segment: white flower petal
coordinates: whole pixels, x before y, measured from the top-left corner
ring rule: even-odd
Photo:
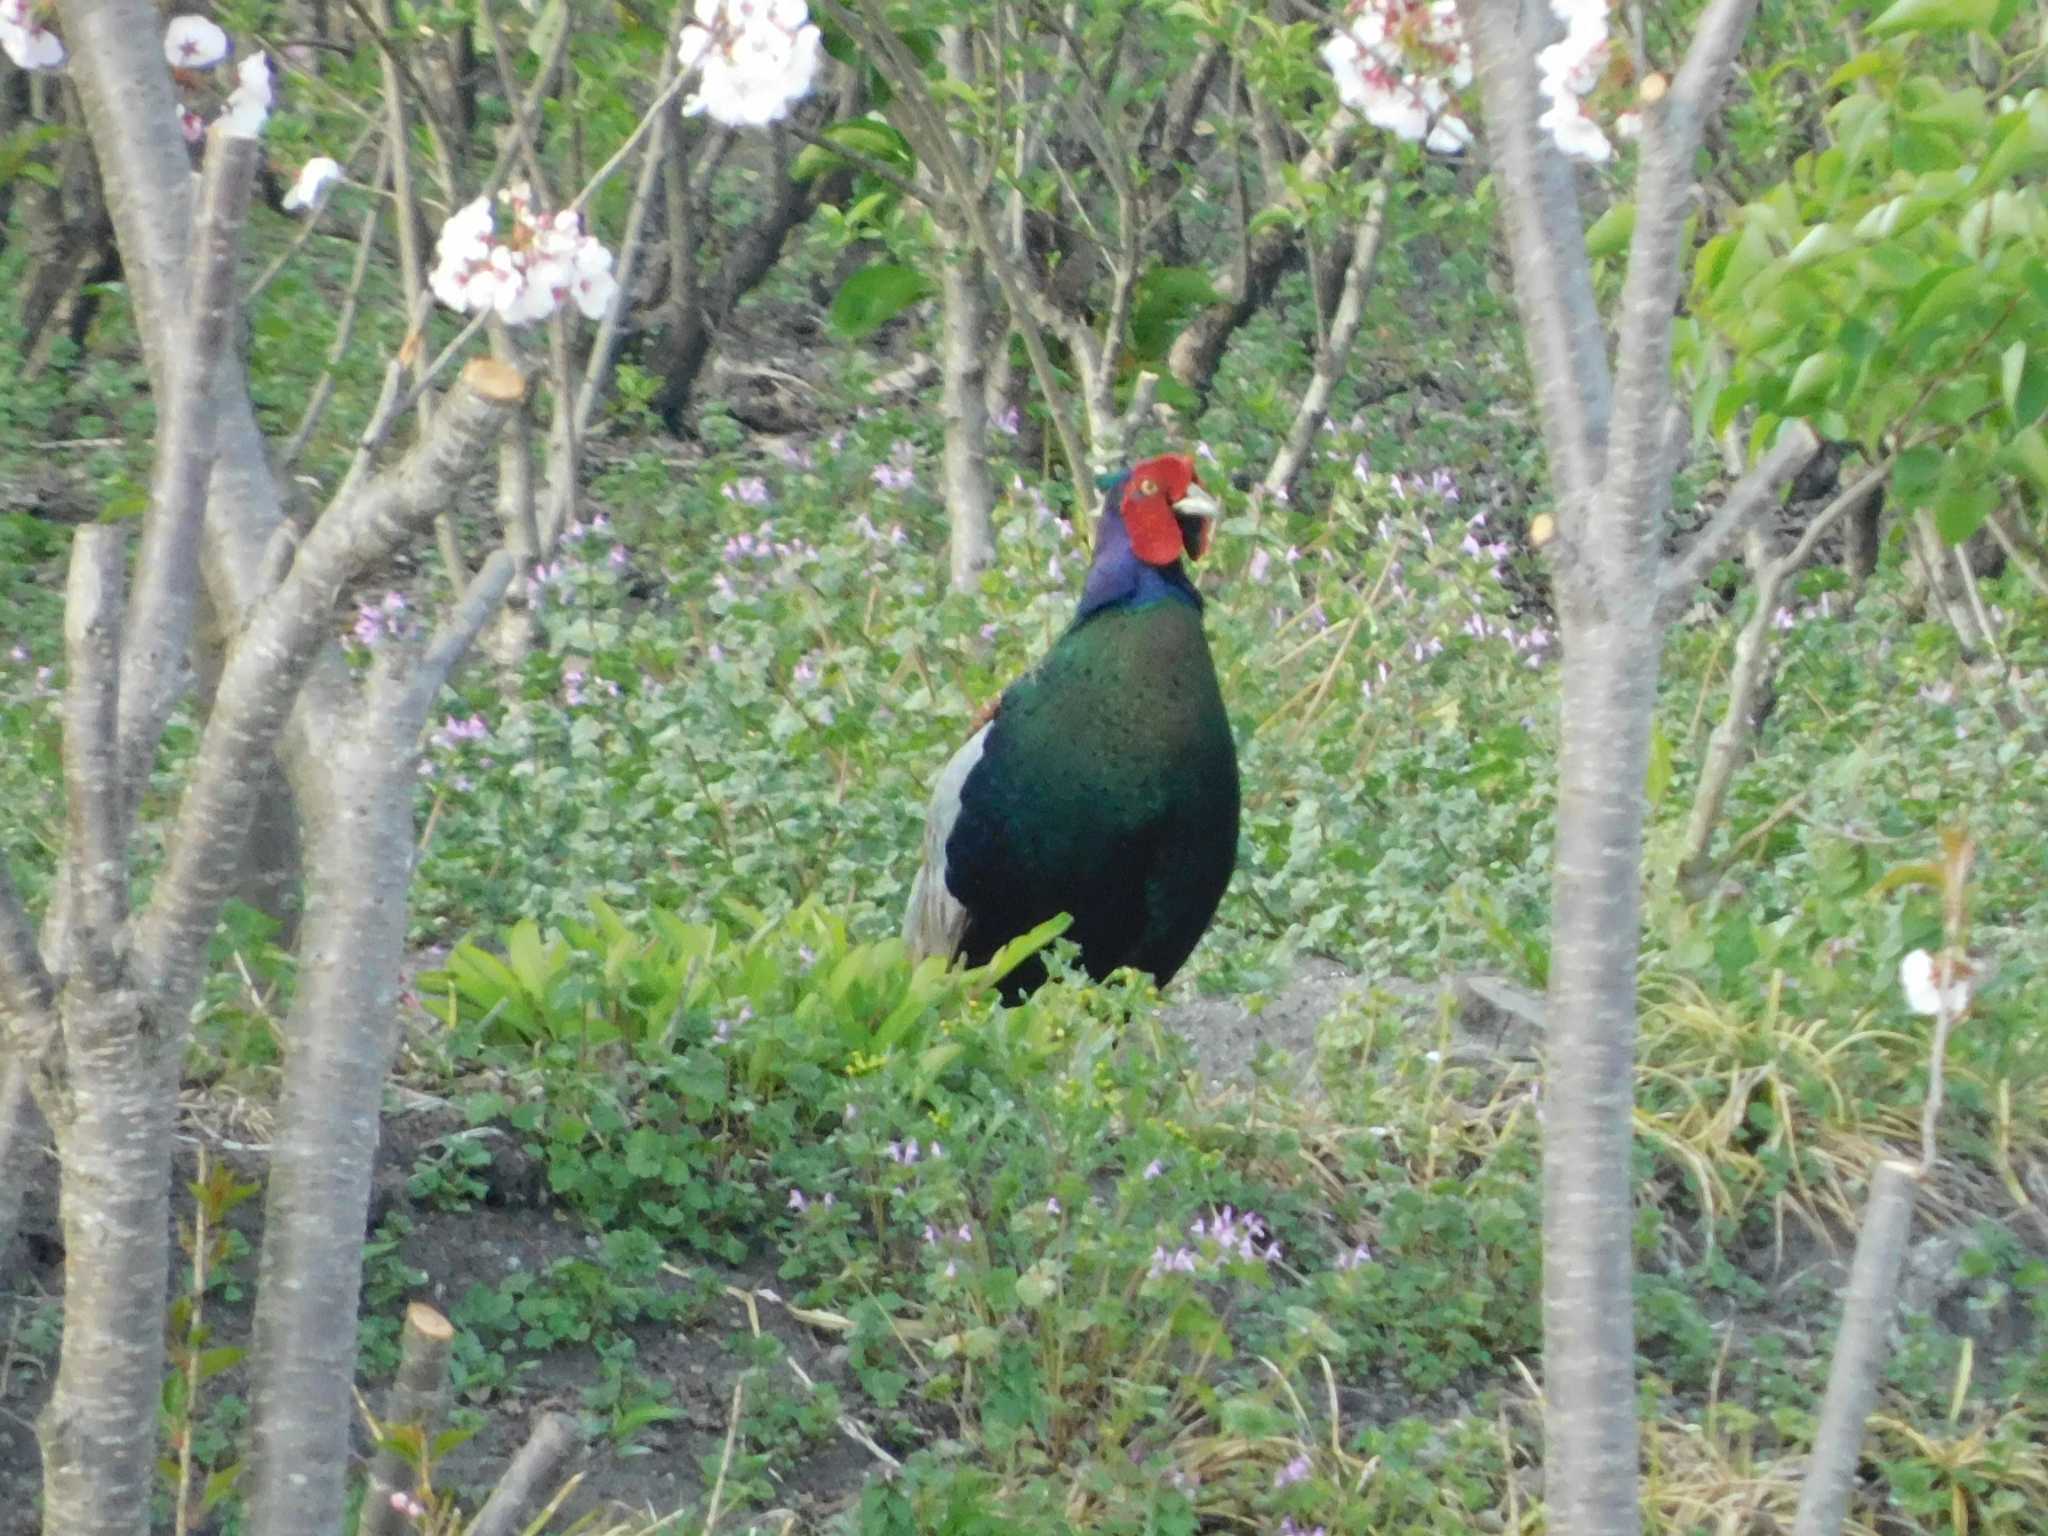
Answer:
[[[331,157],[318,156],[307,161],[294,185],[282,199],[282,207],[289,212],[314,207],[327,186],[340,177],[340,167]]]
[[[229,44],[227,34],[213,21],[203,16],[188,14],[174,17],[167,24],[164,41],[165,58],[172,67],[196,70],[209,69],[226,58]]]

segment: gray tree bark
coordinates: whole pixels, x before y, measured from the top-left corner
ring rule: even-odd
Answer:
[[[983,263],[966,243],[945,265],[942,281],[942,408],[945,420],[943,491],[949,522],[949,570],[954,591],[972,592],[995,559],[993,516],[995,493],[988,466],[986,379],[992,322]]]
[[[1551,1528],[1578,1536],[1635,1536],[1640,1528],[1632,1305],[1633,1192],[1630,1165],[1641,868],[1648,748],[1664,633],[1704,568],[1779,491],[1817,446],[1810,432],[1790,431],[1736,487],[1692,548],[1663,570],[1661,538],[1684,437],[1671,376],[1672,322],[1681,290],[1680,249],[1704,122],[1721,93],[1755,0],[1711,0],[1669,92],[1646,92],[1634,237],[1615,326],[1614,368],[1594,295],[1572,168],[1539,127],[1535,55],[1560,29],[1549,8],[1513,0],[1460,0],[1460,15],[1471,42],[1557,508],[1558,534],[1549,542],[1564,663],[1544,1102],[1544,1313],[1545,1487]]]

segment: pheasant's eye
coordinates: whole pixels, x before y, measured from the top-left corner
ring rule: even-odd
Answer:
[[[1140,481],[1138,489],[1142,496],[1149,497],[1158,494],[1159,487],[1156,481],[1148,478]]]

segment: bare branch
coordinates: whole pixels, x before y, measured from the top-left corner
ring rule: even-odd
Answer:
[[[1794,1536],[1838,1536],[1862,1457],[1866,1423],[1875,1404],[1885,1360],[1898,1280],[1906,1254],[1918,1184],[1913,1166],[1889,1159],[1875,1168],[1844,1302],[1843,1316],[1794,1524]]]
[[[1606,514],[1600,525],[1646,543],[1657,538],[1672,488],[1665,457],[1672,397],[1673,320],[1682,288],[1681,248],[1695,191],[1695,164],[1707,120],[1719,99],[1756,0],[1713,0],[1674,83],[1661,99],[1645,103],[1636,191],[1636,216],[1616,323],[1616,364],[1600,490]],[[1582,550],[1608,591],[1626,587],[1634,553],[1625,538],[1604,537]],[[1576,238],[1570,250],[1583,252]]]
[[[256,766],[275,741],[315,652],[328,642],[340,594],[351,580],[384,561],[428,523],[481,462],[510,413],[525,401],[526,379],[516,369],[491,359],[471,361],[419,446],[329,509],[308,532],[280,586],[257,604],[230,653],[168,852],[138,936],[137,975],[169,1029],[179,1028],[230,882],[239,833],[257,786]]]
[[[56,957],[60,972],[81,961],[95,988],[110,989],[118,972],[117,950],[128,911],[128,866],[123,828],[125,821],[119,748],[120,660],[125,555],[123,530],[114,525],[90,524],[79,528],[72,546],[64,625],[68,674],[64,703],[63,755],[67,794],[67,841],[63,865],[70,919],[65,936],[68,953]]]
[[[50,1023],[48,1015],[55,998],[55,987],[37,947],[34,932],[5,860],[0,858],[0,1022],[10,1026],[0,1030],[0,1047],[6,1046],[9,1035],[20,1036],[28,1029]]]
[[[615,272],[616,292],[597,328],[586,360],[584,376],[574,404],[574,425],[579,436],[586,435],[604,392],[622,336],[623,319],[630,305],[629,296],[645,237],[645,227],[668,149],[668,112],[650,107],[650,135],[616,257]],[[664,65],[657,86],[657,100],[661,100],[675,77],[678,55],[672,46],[663,49]]]
[[[572,1420],[565,1414],[548,1414],[541,1419],[470,1526],[468,1536],[509,1536],[526,1529],[547,1500],[549,1487],[580,1443]]]
[[[299,459],[332,398],[336,370],[350,343],[381,213],[381,205],[373,198],[365,209],[358,237],[355,258],[342,307],[335,321],[335,333],[321,371],[297,427],[278,456],[280,473],[288,472]],[[370,185],[380,189],[391,164],[389,143],[380,146],[379,158]],[[409,313],[420,308],[417,294],[408,303]]]
[[[1472,48],[1515,276],[1515,291],[1542,411],[1547,457],[1560,505],[1562,532],[1577,536],[1572,524],[1601,482],[1614,393],[1602,324],[1593,291],[1572,167],[1536,121],[1539,117],[1535,53],[1551,37],[1524,36],[1519,23],[1524,8],[1515,0],[1460,0],[1459,12]],[[1545,28],[1557,26],[1544,8]]]
[[[393,1432],[409,1430],[419,1435],[422,1446],[438,1434],[444,1414],[455,1329],[441,1313],[421,1301],[411,1303],[404,1314],[399,1368],[387,1398],[381,1422],[374,1426],[379,1442],[372,1456],[358,1528],[359,1536],[398,1536],[413,1523],[392,1500],[394,1495],[412,1495],[418,1480],[413,1458]]]
[[[401,708],[407,715],[423,720],[455,667],[502,604],[517,567],[512,554],[502,548],[493,552],[471,581],[457,606],[444,618],[427,649],[406,678]]]
[[[123,788],[116,828],[124,828],[183,682],[199,592],[200,553],[218,417],[214,396],[222,359],[230,343],[237,309],[237,266],[260,145],[256,139],[234,137],[218,122],[209,134],[200,181],[188,294],[178,335],[167,360],[160,403],[163,416],[121,669],[119,712],[119,773]]]
[[[949,129],[932,104],[923,71],[889,26],[876,0],[859,0],[859,15],[836,0],[820,0],[820,9],[865,44],[868,57],[884,72],[894,91],[895,121],[925,162],[934,165],[1003,292],[1014,325],[1024,342],[1047,410],[1053,420],[1072,479],[1077,507],[1085,505],[1090,494],[1089,462],[1064,401],[1041,329],[1046,300],[1034,291],[993,228],[975,178],[964,163]]]
[[[1804,421],[1793,423],[1728,493],[1722,505],[1693,541],[1659,577],[1657,599],[1658,617],[1667,622],[1681,611],[1696,587],[1751,522],[1779,501],[1785,488],[1819,449],[1819,441]],[[1856,503],[1841,504],[1839,499],[1822,513],[1830,525]],[[1857,499],[1875,487],[1858,482]]]
[[[1265,475],[1261,488],[1270,496],[1286,492],[1306,461],[1316,433],[1325,419],[1338,382],[1344,378],[1383,239],[1390,173],[1384,166],[1370,189],[1367,206],[1354,231],[1352,249],[1327,343],[1319,351],[1312,376],[1285,441]]]
[[[2002,510],[1991,514],[1988,523],[1995,538],[2009,559],[2035,589],[2044,596],[2048,596],[2048,577],[2036,562],[2040,557],[2039,547],[2029,547],[2024,536],[2010,521],[2007,513]]]

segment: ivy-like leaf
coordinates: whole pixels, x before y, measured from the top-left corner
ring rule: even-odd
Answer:
[[[937,287],[928,274],[899,264],[877,263],[856,271],[843,283],[830,308],[829,323],[838,334],[854,340],[866,337],[911,306],[935,292]]]

